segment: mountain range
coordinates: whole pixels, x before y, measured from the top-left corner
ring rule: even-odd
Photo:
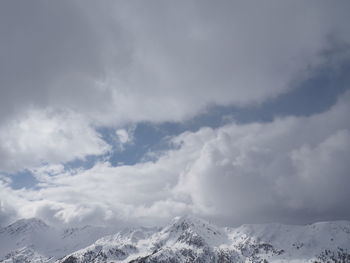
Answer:
[[[0,228],[0,262],[5,263],[114,263],[120,262],[127,263],[152,263],[213,262],[224,263],[237,262],[241,263],[296,262],[320,263],[331,262],[350,262],[350,221],[342,221],[322,222],[306,225],[260,224],[248,224],[235,228],[219,227],[202,219],[191,216],[175,217],[170,224],[161,228],[147,228],[143,227],[118,230],[111,228],[90,226],[63,229],[50,226],[43,221],[36,218],[19,220],[8,226]]]

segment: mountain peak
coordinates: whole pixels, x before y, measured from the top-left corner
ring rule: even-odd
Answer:
[[[20,220],[7,227],[13,231],[21,229],[17,234],[0,233],[0,261],[4,259],[8,262],[59,262],[64,263],[121,262],[147,263],[156,262],[280,262],[334,262],[350,262],[350,222],[324,222],[301,226],[277,224],[245,225],[235,228],[220,228],[205,220],[192,216],[175,217],[170,225],[162,229],[148,229],[144,228],[132,229],[126,229],[109,236],[97,238],[101,234],[102,229],[88,228],[77,229],[54,233],[55,227],[49,227],[41,220],[36,218]],[[74,233],[67,238],[61,233],[70,233]],[[39,229],[36,231],[26,231],[22,229]],[[96,239],[91,237],[95,235]]]
[[[217,229],[217,227],[209,222],[203,219],[190,215],[184,215],[186,216],[175,217],[169,227],[174,228],[181,229],[182,231],[187,229],[188,228],[194,228],[201,229],[199,228],[213,229]]]
[[[222,230],[214,225],[204,220],[191,215],[187,215],[185,216],[177,217],[173,219],[172,223],[167,227],[162,230],[160,234],[162,237],[161,239],[163,244],[166,243],[179,243],[201,247],[215,244],[223,241],[224,236]]]
[[[186,215],[182,216],[178,216],[173,218],[172,223],[173,224],[179,224],[183,223],[194,224],[201,224],[201,223],[205,224],[209,224],[209,222],[205,221],[205,220],[192,215]]]
[[[206,220],[197,217],[192,215],[187,215],[183,216],[179,216],[174,218],[171,223],[168,227],[173,228],[184,231],[185,230],[189,228],[195,229],[193,228],[201,229],[199,228],[214,229],[218,229],[215,225]]]

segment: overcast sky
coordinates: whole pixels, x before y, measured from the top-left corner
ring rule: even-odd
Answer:
[[[164,224],[174,216],[191,214],[212,220],[218,224],[233,225],[245,223],[277,222],[298,224],[326,220],[350,219],[350,89],[350,1],[298,1],[293,0],[243,1],[160,1],[76,1],[72,0],[50,1],[18,1],[0,0],[0,226],[22,217],[39,217],[52,224],[147,225]]]

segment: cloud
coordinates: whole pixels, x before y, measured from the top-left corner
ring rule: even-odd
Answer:
[[[50,110],[44,111],[32,110],[25,116],[6,122],[0,129],[0,171],[5,171],[10,172],[38,167],[47,164],[58,164],[84,158],[89,155],[101,155],[109,151],[110,146],[103,141],[100,136],[95,130],[83,117],[68,111],[67,112]]]
[[[277,118],[270,123],[231,124],[215,129],[203,128],[196,132],[186,132],[171,139],[174,148],[157,154],[155,160],[128,166],[113,167],[109,162],[101,162],[86,170],[64,170],[64,163],[94,155],[105,155],[111,148],[95,129],[101,126],[113,127],[121,145],[133,142],[132,131],[122,127],[144,121],[157,122],[186,120],[204,111],[212,104],[248,107],[267,101],[294,88],[328,62],[335,65],[349,55],[350,33],[348,19],[349,1],[306,1],[266,1],[262,2],[222,1],[214,4],[208,1],[144,2],[107,2],[97,4],[91,1],[59,1],[51,3],[39,0],[30,2],[0,1],[0,144],[0,171],[7,172],[29,169],[39,181],[38,189],[11,189],[9,177],[0,176],[0,225],[18,217],[40,216],[50,222],[82,224],[86,223],[155,224],[179,214],[191,213],[228,222],[268,221],[303,222],[327,219],[349,218],[349,163],[349,92],[334,107],[326,112],[308,117],[293,117]]]
[[[51,107],[74,110],[96,123],[106,125],[143,121],[177,121],[191,118],[212,104],[225,105],[229,104],[248,105],[261,102],[292,89],[294,81],[305,78],[316,67],[325,63],[324,52],[335,49],[337,43],[349,44],[350,33],[347,26],[348,1],[340,1],[336,5],[327,1],[289,1],[285,2],[273,1],[248,3],[244,1],[224,1],[214,4],[209,1],[177,1],[173,3],[164,3],[153,1],[145,3],[117,2],[109,1],[97,4],[91,1],[61,1],[49,4],[41,0],[28,3],[1,2],[0,29],[2,36],[0,71],[1,80],[0,119],[9,118],[16,112],[26,111],[29,105],[41,108]]]
[[[313,74],[313,70],[327,62],[325,52],[336,48],[337,43],[349,43],[349,31],[343,25],[347,16],[338,7],[322,2],[313,3],[297,2],[283,2],[273,1],[253,4],[240,1],[215,3],[194,1],[162,4],[157,2],[133,4],[129,3],[119,6],[117,11],[121,27],[132,43],[132,61],[126,65],[123,74],[112,74],[103,84],[111,92],[117,111],[121,113],[122,118],[116,117],[115,121],[131,120],[136,121],[149,120],[154,121],[181,120],[190,118],[210,105],[215,104],[221,105],[234,104],[242,106],[255,104],[277,96],[293,88],[296,82],[301,81]]]
[[[131,139],[128,133],[125,129],[118,129],[117,131],[116,129],[116,134],[120,143],[124,144],[130,142]]]
[[[126,145],[130,144],[129,145],[134,143],[134,136],[135,126],[133,126],[127,129],[118,129],[115,131],[116,137],[117,142],[120,150],[123,151]]]
[[[298,175],[297,182],[291,181],[288,188],[285,184],[283,190],[285,194],[294,195],[291,204],[298,207],[309,206],[322,213],[325,206],[330,209],[334,209],[335,214],[342,212],[344,203],[338,201],[348,198],[345,184],[349,183],[349,166],[346,159],[350,152],[350,133],[349,129],[340,129],[332,134],[318,145],[311,147],[307,145],[299,149],[292,152],[291,159]],[[290,186],[294,184],[298,186],[292,194]]]
[[[100,162],[90,169],[62,171],[58,166],[41,170],[38,177],[41,182],[38,190],[27,189],[13,190],[4,184],[0,193],[3,206],[8,210],[13,209],[20,217],[40,216],[50,222],[65,222],[75,224],[94,223],[117,224],[159,224],[176,215],[191,213],[229,224],[252,222],[269,222],[273,221],[296,223],[335,219],[350,219],[349,192],[347,187],[350,182],[349,172],[350,124],[348,120],[350,93],[346,92],[332,108],[325,112],[308,117],[289,117],[277,118],[269,123],[230,124],[216,129],[203,128],[196,132],[186,132],[171,139],[174,148],[164,152],[157,160],[133,165],[113,167],[108,162]],[[52,176],[43,176],[46,170]]]
[[[334,52],[341,46],[347,51],[350,43],[350,30],[347,26],[349,1],[339,1],[336,5],[327,1],[273,1],[249,3],[245,1],[224,1],[214,4],[209,1],[179,1],[168,3],[153,1],[141,3],[107,1],[99,4],[92,1],[61,1],[53,3],[40,0],[20,3],[7,1],[0,2],[0,35],[2,40],[0,48],[0,130],[3,138],[0,142],[0,170],[19,170],[36,166],[42,162],[55,163],[68,161],[88,155],[104,153],[107,146],[102,143],[93,128],[103,126],[120,129],[124,126],[144,121],[157,122],[187,120],[206,110],[208,106],[233,104],[244,107],[257,104],[287,92],[296,86],[295,82],[304,80],[318,68],[329,62],[329,55],[336,61],[348,56],[347,52]],[[80,116],[74,124],[70,117],[66,120],[56,114],[48,114],[52,109]],[[51,131],[38,131],[39,120]],[[61,121],[65,135],[57,133]],[[18,127],[19,123],[28,127]],[[83,135],[78,138],[77,131]],[[38,136],[43,136],[42,142]]]
[[[270,123],[256,123],[244,125],[230,125],[217,129],[213,135],[206,136],[206,143],[202,144],[199,156],[186,172],[181,175],[180,182],[176,188],[180,193],[189,195],[194,205],[201,212],[221,219],[226,218],[226,222],[238,221],[243,222],[266,221],[274,221],[300,223],[319,220],[349,218],[348,192],[345,186],[350,180],[348,172],[350,168],[346,159],[349,153],[349,131],[350,125],[347,115],[350,95],[348,92],[345,97],[334,107],[327,112],[309,117],[291,117],[276,119]],[[185,146],[188,140],[193,141],[193,134],[188,134],[182,139]]]

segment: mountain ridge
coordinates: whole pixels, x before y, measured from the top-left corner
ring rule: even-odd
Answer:
[[[350,262],[350,221],[341,220],[337,221],[321,222],[305,225],[286,225],[277,223],[267,224],[245,224],[235,228],[225,227],[219,227],[203,219],[191,216],[175,217],[170,224],[162,228],[147,228],[143,227],[124,229],[117,232],[107,231],[102,228],[95,227],[69,228],[58,232],[60,236],[59,242],[45,239],[41,241],[34,237],[46,237],[42,232],[49,233],[55,229],[39,219],[20,220],[6,227],[0,229],[0,239],[2,248],[0,250],[0,262],[5,263],[25,262],[48,263],[109,263],[113,262],[134,263],[152,263],[211,262],[225,263],[236,262],[248,263],[287,262],[306,262],[310,263],[337,262]],[[3,246],[6,238],[12,238],[16,241],[5,241],[9,244],[17,244],[12,247],[8,246],[5,252]],[[50,247],[43,246],[43,242]],[[12,234],[14,229],[16,234]],[[49,234],[46,238],[50,238]]]

